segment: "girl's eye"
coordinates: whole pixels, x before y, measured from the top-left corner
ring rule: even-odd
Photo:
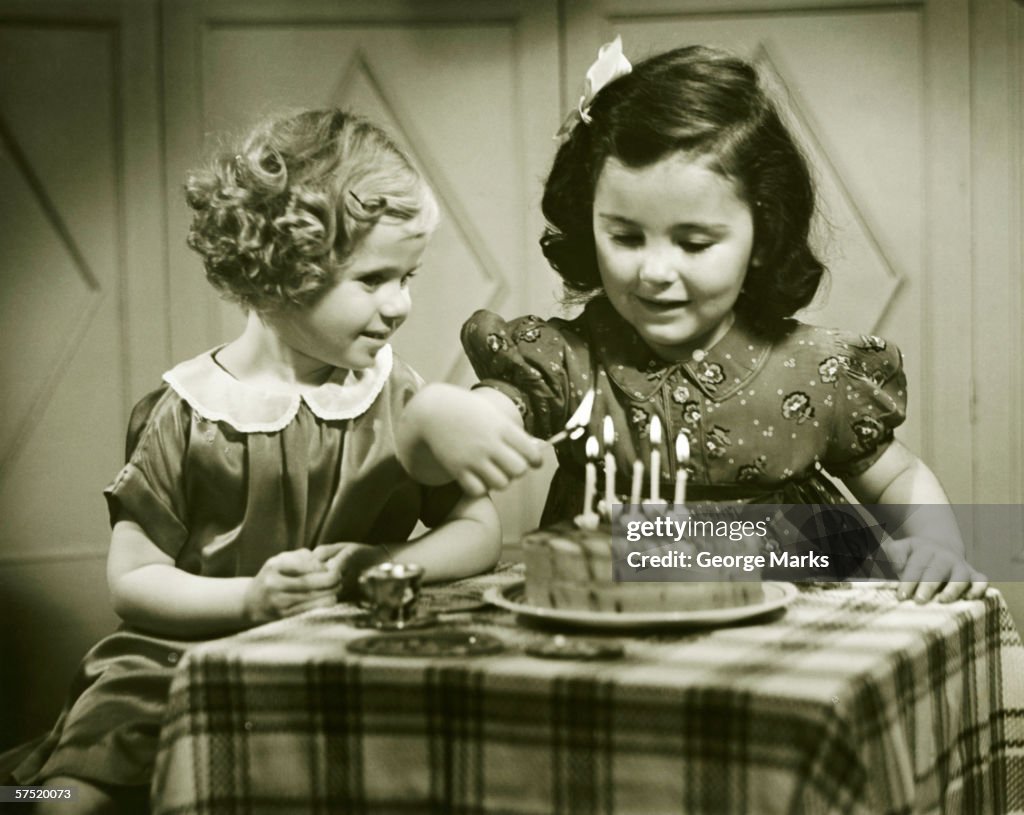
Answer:
[[[701,241],[682,241],[679,245],[687,252],[693,254],[697,254],[707,250],[715,244],[713,242]]]
[[[641,246],[643,242],[643,238],[641,235],[631,234],[612,234],[610,237],[613,242],[624,247],[636,247]]]
[[[359,282],[369,290],[374,290],[384,283],[384,276],[380,274],[370,274],[360,278]]]

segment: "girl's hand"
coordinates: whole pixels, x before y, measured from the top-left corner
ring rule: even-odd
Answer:
[[[862,504],[875,505],[872,511],[901,531],[903,538],[890,539],[882,546],[900,574],[899,597],[923,603],[935,597],[941,602],[949,602],[960,598],[977,599],[983,596],[988,585],[987,578],[965,561],[957,522],[944,491],[935,474],[916,456],[897,441],[893,441],[880,457],[860,475],[843,480]]]
[[[355,543],[334,543],[318,546],[312,553],[319,558],[329,570],[338,574],[338,585],[336,599],[352,602],[358,601],[361,595],[358,579],[365,570],[388,559],[388,551],[384,546]]]
[[[333,606],[337,601],[337,594],[341,583],[340,564],[332,564],[329,558],[322,557],[312,550],[300,549],[283,552],[269,558],[252,581],[245,594],[244,605],[246,618],[252,624],[258,624],[298,614],[311,609]]]
[[[422,481],[421,474],[435,467],[457,482],[465,493],[472,497],[480,497],[492,490],[500,490],[532,468],[541,467],[543,445],[524,430],[521,418],[512,401],[496,390],[486,388],[470,391],[448,385],[432,385],[423,389],[410,404],[402,423],[398,439],[399,457],[412,475]]]
[[[984,594],[988,585],[986,577],[971,567],[960,554],[937,542],[920,537],[891,540],[885,549],[897,567],[900,577],[898,595],[900,599],[912,598],[920,604],[935,598],[940,602],[949,602],[959,599],[980,599]]]

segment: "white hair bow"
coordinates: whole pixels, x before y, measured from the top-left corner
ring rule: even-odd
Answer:
[[[587,71],[584,90],[575,109],[569,115],[554,138],[561,140],[567,136],[578,120],[586,125],[591,123],[589,110],[595,96],[601,89],[614,80],[631,72],[632,64],[623,54],[621,36],[617,36],[614,40],[600,47],[597,58]]]

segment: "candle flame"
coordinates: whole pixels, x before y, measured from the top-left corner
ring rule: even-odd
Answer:
[[[662,438],[662,432],[660,418],[655,414],[651,419],[649,429],[649,439],[652,445],[660,445]]]
[[[594,389],[589,389],[574,412],[565,425],[563,429],[546,440],[548,444],[557,445],[567,438],[576,439],[583,435],[589,422],[595,398],[595,393]]]
[[[690,448],[688,440],[684,432],[680,432],[677,436],[675,444],[676,454],[677,461],[681,464],[688,463],[690,454]]]
[[[596,437],[590,436],[587,440],[585,447],[585,452],[588,459],[592,459],[597,458],[599,451],[599,445]]]
[[[603,438],[606,448],[611,446],[614,442],[614,424],[611,416],[605,416],[603,423]]]
[[[566,424],[566,429],[570,429],[578,427],[584,426],[589,422],[595,398],[595,390],[589,389],[582,399],[579,405]]]

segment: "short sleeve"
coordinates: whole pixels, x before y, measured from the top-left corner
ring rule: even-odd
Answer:
[[[824,381],[830,373],[834,380],[835,413],[826,456],[822,463],[829,472],[841,478],[859,475],[877,461],[892,442],[894,429],[903,423],[906,415],[907,387],[901,352],[896,345],[876,336],[840,334],[830,356],[820,362],[819,371]]]
[[[176,557],[187,538],[184,465],[191,414],[187,407],[173,392],[165,387],[144,397],[133,409],[127,439],[128,461],[105,491],[112,526],[120,518],[127,517],[139,524],[150,539],[169,556]]]
[[[479,386],[492,387],[508,396],[517,406],[523,418],[527,431],[538,437],[548,437],[563,427],[566,421],[569,388],[566,355],[566,340],[558,328],[536,316],[526,316],[507,322],[492,312],[482,310],[475,313],[462,328],[462,345],[480,381]]]

